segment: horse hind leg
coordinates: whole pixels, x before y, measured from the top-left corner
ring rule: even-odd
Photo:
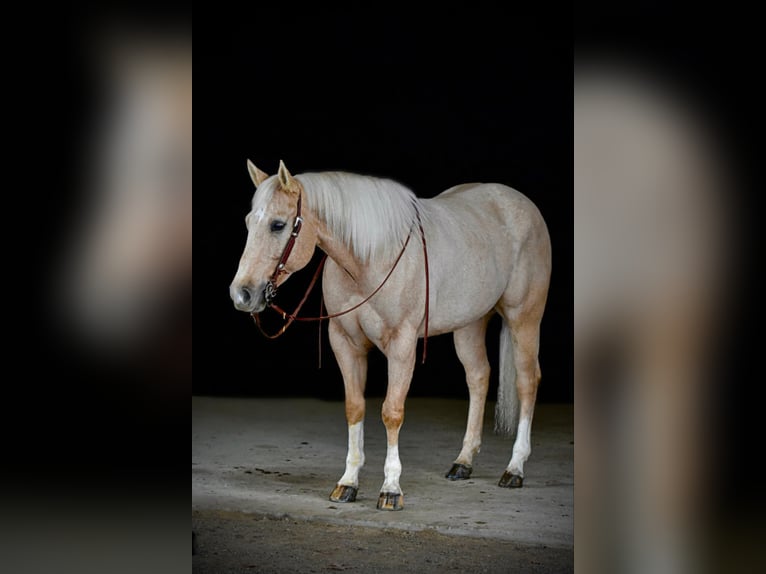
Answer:
[[[467,386],[469,390],[469,409],[466,430],[461,451],[445,477],[450,480],[458,480],[470,478],[472,470],[473,458],[480,451],[484,413],[490,373],[490,366],[487,356],[485,339],[487,326],[490,315],[489,315],[454,332],[454,342],[457,354],[465,369]]]
[[[507,385],[500,392],[506,393],[506,397],[517,400],[518,404],[513,406],[518,409],[518,423],[512,457],[499,482],[500,487],[516,488],[523,486],[524,472],[524,464],[531,453],[530,436],[538,385],[541,377],[541,373],[538,360],[539,338],[539,321],[516,322],[509,327],[507,323],[503,324],[504,333],[500,336],[506,338],[506,344],[501,343],[501,353],[511,351],[508,347],[512,347],[512,356],[503,358],[507,361],[512,359],[515,372],[515,390],[511,381],[503,382],[501,373],[501,385]]]

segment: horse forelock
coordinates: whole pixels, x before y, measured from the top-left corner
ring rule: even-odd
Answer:
[[[277,180],[276,176],[271,176],[261,183],[254,195],[251,202],[251,210],[255,212],[260,209],[266,212],[277,188]]]

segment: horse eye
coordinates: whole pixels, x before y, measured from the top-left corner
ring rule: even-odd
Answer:
[[[270,230],[273,232],[278,232],[282,231],[285,227],[286,223],[283,221],[277,220],[273,220],[270,226]]]

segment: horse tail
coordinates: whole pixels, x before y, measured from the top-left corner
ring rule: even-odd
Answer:
[[[516,386],[516,371],[513,356],[513,345],[511,333],[507,322],[503,320],[500,336],[499,377],[499,383],[495,413],[495,432],[507,436],[514,436],[517,427],[519,408],[519,401]]]

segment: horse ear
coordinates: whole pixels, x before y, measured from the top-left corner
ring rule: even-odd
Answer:
[[[290,173],[281,159],[278,172],[278,179],[281,186],[284,190],[291,191],[295,191],[297,188],[296,181]]]
[[[252,161],[248,159],[247,162],[247,167],[251,178],[256,188],[258,188],[263,181],[270,176],[255,166]]]

